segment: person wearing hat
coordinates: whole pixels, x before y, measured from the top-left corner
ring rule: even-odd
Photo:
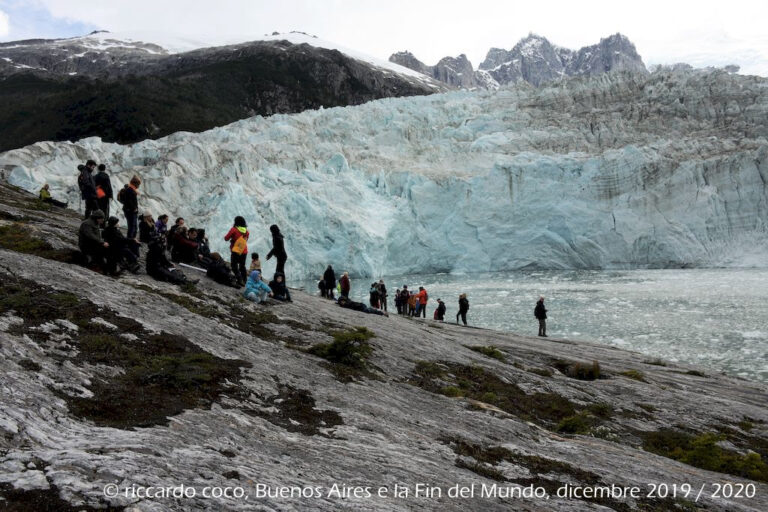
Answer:
[[[101,228],[104,222],[104,213],[97,209],[90,213],[90,217],[81,223],[78,234],[78,245],[82,254],[90,259],[91,263],[95,264],[103,270],[115,273],[115,264],[109,250],[109,244],[102,239]]]
[[[272,296],[273,294],[272,289],[265,283],[261,279],[260,271],[253,270],[251,273],[247,282],[243,295],[247,299],[261,304],[265,303],[267,296]]]

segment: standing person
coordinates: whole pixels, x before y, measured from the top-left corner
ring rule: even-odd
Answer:
[[[396,289],[394,301],[398,315],[400,315],[402,310],[401,305],[401,289],[397,288],[399,289]]]
[[[376,309],[380,309],[380,295],[379,291],[378,284],[374,282],[371,286],[369,293],[369,302],[371,307]]]
[[[465,327],[467,325],[466,316],[469,309],[469,302],[467,299],[466,294],[462,293],[459,297],[459,311],[456,316],[456,323],[458,324],[460,316]]]
[[[167,214],[163,214],[158,217],[158,219],[155,223],[155,228],[158,236],[166,236],[168,229],[167,225],[169,220],[169,216]]]
[[[141,219],[139,223],[139,241],[143,243],[149,243],[153,238],[157,236],[157,231],[155,222],[152,216],[149,212],[145,212]]]
[[[419,317],[420,315],[424,318],[426,318],[426,308],[428,301],[428,293],[423,287],[419,287],[418,299],[418,303],[416,312],[416,316]]]
[[[138,189],[141,184],[141,179],[135,174],[129,182],[118,194],[117,199],[123,205],[122,209],[127,223],[127,231],[126,238],[133,239],[137,238],[138,224]]]
[[[318,288],[320,291],[320,296],[324,298],[328,298],[328,291],[326,287],[324,276],[321,276],[320,280],[318,282]]]
[[[408,316],[412,317],[416,315],[418,300],[418,293],[409,293],[408,304]]]
[[[80,190],[82,199],[85,201],[85,219],[89,219],[92,212],[98,209],[98,205],[96,187],[92,173],[94,168],[96,167],[96,163],[92,160],[89,160],[85,166],[78,166],[79,173],[78,178],[78,186]]]
[[[49,190],[49,184],[45,183],[39,192],[39,199],[44,202],[49,203],[57,207],[66,208],[68,203],[59,201],[52,198],[51,194]]]
[[[273,224],[269,227],[272,234],[273,243],[273,247],[267,255],[267,261],[273,256],[275,256],[277,260],[276,272],[284,273],[282,274],[285,275],[284,268],[287,258],[287,254],[284,245],[284,238],[280,231],[278,226]]]
[[[349,294],[351,289],[351,285],[348,272],[344,272],[343,277],[339,280],[340,288],[340,293],[342,297],[349,298]]]
[[[546,328],[547,310],[544,305],[544,296],[540,296],[539,300],[538,300],[534,309],[534,316],[538,319],[539,325],[538,336],[543,337],[548,337],[546,333]]]
[[[379,298],[381,307],[384,311],[388,311],[387,304],[387,289],[383,280],[384,279],[380,279],[379,284],[378,282]]]
[[[247,248],[247,242],[249,235],[245,219],[241,216],[235,217],[233,226],[225,236],[224,240],[230,242],[231,258],[231,268],[242,288],[248,279],[248,275],[246,270]],[[250,276],[253,277],[253,272]]]
[[[336,287],[336,278],[335,273],[331,265],[329,264],[323,275],[324,287],[326,291],[325,296],[330,299],[335,299],[333,291],[334,291]]]
[[[410,296],[407,285],[403,285],[402,289],[400,293],[400,301],[401,309],[400,314],[405,315],[408,313],[408,304]]]
[[[110,202],[113,197],[113,191],[110,178],[106,172],[106,167],[103,163],[98,166],[98,173],[95,174],[94,181],[96,188],[98,207],[102,210],[105,215],[105,217],[109,219],[110,215],[109,216]]]
[[[444,322],[444,319],[446,311],[446,307],[444,302],[439,298],[437,299],[438,305],[438,306],[436,310],[435,309],[434,319],[441,322]]]
[[[260,272],[262,271],[261,261],[260,261],[258,253],[252,253],[251,262],[249,269],[250,272],[257,270]]]

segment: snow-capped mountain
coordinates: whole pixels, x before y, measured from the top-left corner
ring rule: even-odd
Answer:
[[[477,88],[495,89],[499,86],[523,80],[536,85],[569,76],[592,75],[613,71],[629,71],[647,73],[646,68],[632,43],[624,35],[616,34],[603,39],[597,44],[576,50],[572,50],[554,45],[545,38],[534,34],[521,39],[511,50],[491,48],[478,70],[474,70],[465,55],[444,58],[436,66],[427,66],[409,52],[401,52],[392,55],[389,60],[431,76],[454,87],[470,89]]]
[[[0,44],[0,150],[24,145],[40,140],[71,140],[96,135],[108,140],[124,143],[162,136],[178,131],[200,131],[258,114],[289,113],[314,108],[357,104],[383,97],[425,94],[447,89],[444,84],[412,70],[383,60],[379,60],[302,33],[276,34],[232,45],[208,47],[207,43],[167,36],[160,39],[132,35],[97,32],[87,36],[67,39],[18,41]]]
[[[252,233],[250,245],[260,253],[270,246],[268,225],[276,222],[286,235],[291,278],[317,277],[328,263],[359,276],[419,272],[469,272],[533,268],[607,268],[709,266],[768,266],[768,80],[716,71],[686,71],[645,74],[618,72],[559,81],[536,88],[525,82],[495,91],[461,91],[417,97],[384,99],[357,106],[247,119],[199,134],[180,133],[123,147],[92,138],[73,143],[40,143],[0,155],[0,169],[5,169],[11,182],[35,193],[47,181],[54,195],[78,204],[75,165],[90,157],[109,165],[117,187],[135,173],[143,177],[141,210],[182,216],[209,232],[215,250],[229,250],[222,238],[236,215],[245,215]]]

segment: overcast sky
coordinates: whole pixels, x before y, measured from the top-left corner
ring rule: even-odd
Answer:
[[[598,42],[600,38],[616,32],[624,33],[633,41],[647,65],[685,61],[698,66],[734,63],[742,65],[742,72],[768,75],[768,0],[693,1],[655,0],[619,1],[471,0],[175,0],[0,0],[0,41],[37,37],[68,37],[99,29],[114,31],[161,31],[214,42],[223,36],[233,34],[256,38],[266,33],[299,30],[384,59],[394,52],[408,49],[427,64],[433,64],[443,56],[466,53],[476,68],[490,47],[510,48],[522,37],[532,32],[545,36],[553,43],[573,49]]]

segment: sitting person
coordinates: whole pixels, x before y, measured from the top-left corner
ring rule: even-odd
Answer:
[[[81,252],[92,264],[97,266],[102,270],[113,275],[118,274],[113,254],[109,250],[109,244],[102,239],[101,232],[101,227],[104,222],[104,213],[100,210],[96,209],[90,213],[90,217],[81,223],[78,234],[78,245]]]
[[[260,271],[252,271],[247,281],[243,295],[247,299],[259,303],[265,303],[267,296],[273,296],[272,291],[270,287],[261,280]]]
[[[182,226],[177,229],[171,237],[171,261],[189,264],[197,262],[197,254],[198,244],[196,241],[196,230],[188,230],[186,227]]]
[[[49,186],[46,182],[39,192],[39,199],[45,202],[61,208],[66,208],[68,203],[59,201],[52,198],[51,194],[49,190]]]
[[[188,281],[185,275],[172,264],[167,258],[165,252],[165,241],[163,237],[158,237],[149,244],[149,250],[146,259],[146,268],[147,274],[159,281],[164,281],[179,285],[189,282],[193,284],[198,281],[192,280]]]
[[[197,258],[197,263],[202,267],[207,269],[211,262],[212,253],[211,252],[209,243],[204,229],[196,229],[197,236],[195,241],[198,243]]]
[[[274,299],[282,301],[292,302],[289,291],[285,283],[284,274],[279,272],[276,272],[273,279],[269,284],[269,286],[272,290]]]
[[[140,219],[139,226],[139,241],[143,243],[149,244],[156,235],[157,237],[157,230],[154,219],[150,213],[146,212]]]
[[[228,265],[218,252],[211,253],[210,262],[207,268],[207,276],[211,279],[220,284],[237,288],[239,288],[237,280]]]
[[[108,251],[111,253],[113,260],[134,274],[138,273],[140,267],[138,263],[139,251],[140,244],[134,239],[129,239],[125,237],[118,226],[119,218],[112,216],[107,220],[107,225],[102,234],[103,238],[109,245]]]
[[[155,226],[157,234],[165,236],[168,230],[167,225],[169,220],[169,216],[167,214],[163,214],[158,217],[158,219],[155,223]]]
[[[388,316],[388,313],[383,311],[366,306],[364,303],[358,302],[353,301],[342,295],[337,301],[338,305],[344,308],[352,309],[352,310],[364,312],[364,313]]]

